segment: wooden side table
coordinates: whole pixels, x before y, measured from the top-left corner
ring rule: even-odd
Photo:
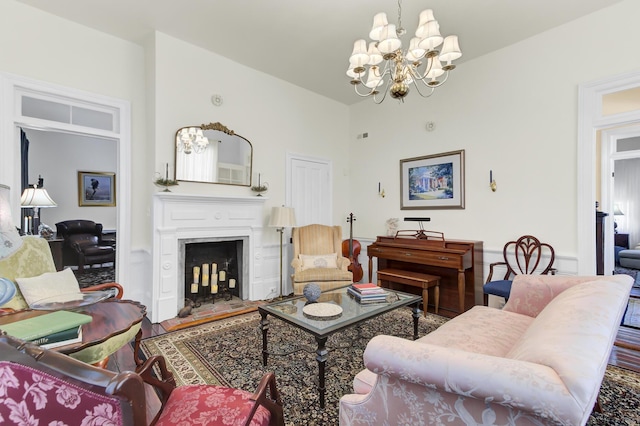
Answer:
[[[141,323],[146,314],[146,306],[134,301],[111,298],[94,304],[73,309],[76,312],[87,314],[94,318],[91,322],[82,326],[82,342],[58,347],[53,350],[70,355],[72,357],[91,364],[106,367],[108,357],[125,345],[135,336],[135,346],[134,359],[138,367],[143,363],[138,357],[138,351],[142,334]],[[47,310],[24,310],[0,316],[0,330],[4,324],[49,313]],[[122,343],[117,346],[115,342]],[[133,336],[128,338],[129,333]]]

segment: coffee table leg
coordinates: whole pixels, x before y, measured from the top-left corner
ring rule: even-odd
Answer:
[[[267,344],[267,340],[269,324],[267,318],[268,312],[260,312],[261,317],[260,326],[262,331],[262,335],[263,351],[262,350],[263,358],[263,366],[267,366],[268,357]]]
[[[327,337],[322,338],[316,337],[316,340],[318,345],[317,354],[316,358],[318,362],[319,376],[319,382],[318,386],[320,406],[322,410],[325,406],[325,393],[326,389],[325,384],[325,368],[326,362],[328,355],[328,351],[325,346],[326,345]]]
[[[420,317],[420,313],[419,304],[417,303],[412,306],[412,312],[414,333],[413,340],[417,340],[418,338],[418,321]]]

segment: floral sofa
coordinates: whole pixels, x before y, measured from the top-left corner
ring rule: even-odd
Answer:
[[[365,369],[354,378],[354,394],[344,395],[340,401],[340,425],[585,425],[595,405],[610,353],[626,305],[633,280],[626,275],[588,277],[572,276],[518,275],[514,280],[510,299],[502,310],[479,305],[449,321],[435,331],[415,341],[384,335],[374,337],[368,344],[364,354]]]

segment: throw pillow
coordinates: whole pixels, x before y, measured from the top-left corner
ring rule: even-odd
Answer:
[[[45,299],[49,302],[65,302],[82,299],[79,284],[71,269],[67,268],[62,271],[46,273],[35,277],[27,278],[16,278],[20,290],[25,300],[30,307],[35,303]]]
[[[337,268],[337,253],[330,253],[332,254],[314,255],[306,255],[300,254],[299,257],[302,262],[301,266],[301,270],[305,270],[315,268]]]

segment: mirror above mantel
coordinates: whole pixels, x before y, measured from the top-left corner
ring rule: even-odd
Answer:
[[[251,186],[252,156],[252,145],[247,139],[237,134],[220,123],[216,122],[199,126],[191,126],[178,129],[175,139],[176,156],[175,167],[175,179],[179,181],[186,181],[247,186]]]

